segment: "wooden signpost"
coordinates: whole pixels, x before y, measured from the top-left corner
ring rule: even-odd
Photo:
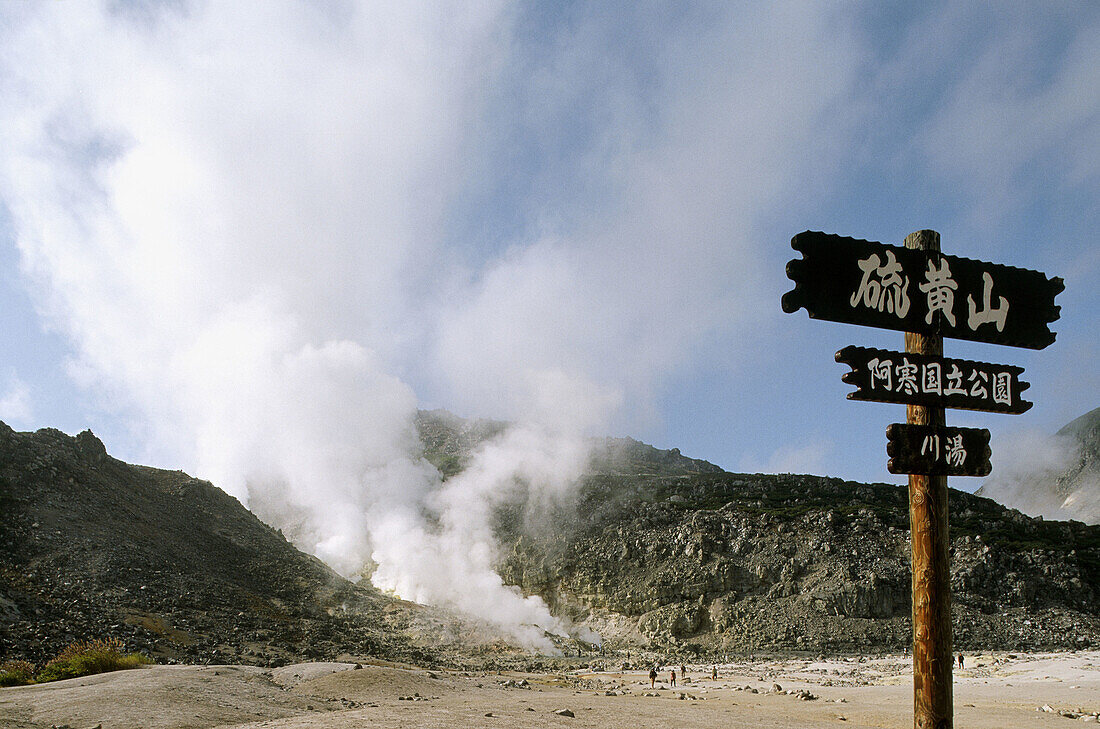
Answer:
[[[853,369],[841,379],[857,387],[848,399],[907,404],[907,422],[887,427],[889,472],[909,474],[911,542],[914,696],[914,729],[951,729],[953,718],[947,475],[984,476],[990,472],[989,430],[946,427],[945,407],[1018,414],[1032,406],[1019,395],[1029,384],[1020,380],[1021,367],[943,358],[943,336],[1040,350],[1055,341],[1048,325],[1060,316],[1053,298],[1065,288],[1061,279],[1038,272],[940,254],[940,234],[923,229],[907,236],[904,248],[818,232],[803,232],[792,238],[792,247],[804,257],[788,262],[786,270],[796,287],[782,297],[782,308],[790,314],[804,307],[812,318],[905,331],[904,353],[850,346],[838,351],[835,358]]]

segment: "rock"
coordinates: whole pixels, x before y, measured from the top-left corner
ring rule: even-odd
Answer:
[[[558,709],[553,712],[554,714],[565,717],[575,717],[575,713],[568,709]]]

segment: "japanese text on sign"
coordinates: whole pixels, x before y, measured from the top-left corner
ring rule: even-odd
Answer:
[[[1043,349],[1055,340],[1048,324],[1058,318],[1060,308],[1053,303],[1056,295],[1065,288],[1060,278],[1049,278],[1041,272],[829,234],[807,231],[792,238],[792,247],[804,257],[787,262],[786,274],[796,285],[783,295],[782,306],[788,314],[804,307],[811,317],[846,323],[1036,349]]]
[[[1023,369],[1017,366],[995,364],[935,356],[850,346],[836,352],[836,360],[852,367],[853,371],[842,376],[843,382],[857,386],[858,390],[848,395],[848,399],[926,405],[1018,414],[1027,411],[1032,404],[1020,398],[1020,392],[1028,388],[1029,384],[1018,379]]]
[[[1012,376],[1010,372],[970,369],[965,373],[954,362],[946,373],[942,372],[942,365],[938,362],[928,362],[918,366],[909,362],[909,358],[903,356],[897,365],[893,360],[874,358],[868,362],[871,391],[899,392],[914,394],[919,391],[924,393],[940,395],[967,395],[973,398],[988,399],[996,404],[1012,405]]]
[[[984,476],[991,472],[989,441],[989,430],[972,428],[940,427],[894,423],[887,428],[888,470],[892,473],[967,476]]]
[[[863,306],[896,315],[902,321],[910,309],[909,288],[910,284],[893,252],[886,250],[884,262],[876,252],[856,263],[862,274],[858,287],[849,300],[852,307]],[[948,260],[941,260],[939,268],[930,260],[922,282],[917,287],[925,296],[926,311],[925,322],[931,326],[935,313],[941,312],[946,322],[952,327],[956,326],[954,297],[959,284],[952,277]],[[965,321],[971,332],[984,325],[993,325],[998,332],[1004,331],[1010,304],[1002,295],[995,307],[991,303],[994,281],[991,273],[983,271],[982,309],[979,309],[972,295],[967,293],[968,316]]]

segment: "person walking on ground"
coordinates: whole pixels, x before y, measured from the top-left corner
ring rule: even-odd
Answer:
[[[964,667],[964,656],[961,652],[958,656],[958,666],[960,669]]]
[[[712,668],[712,680],[717,680],[718,678],[718,674],[717,667],[715,664]]]
[[[685,678],[686,678],[686,666],[683,664],[681,664],[680,671],[680,677],[681,683],[683,683]]]
[[[674,667],[670,672],[670,679],[671,687],[674,688],[676,687],[676,672]]]
[[[652,667],[649,672],[649,677],[651,681],[651,688],[655,688],[655,681],[657,677],[657,671],[655,667]]]

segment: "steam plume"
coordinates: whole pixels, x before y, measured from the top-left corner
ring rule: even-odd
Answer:
[[[519,596],[492,571],[496,554],[486,515],[521,482],[540,500],[568,492],[584,465],[580,436],[619,421],[622,412],[650,413],[665,375],[766,308],[753,241],[754,216],[783,196],[805,162],[805,140],[829,125],[859,53],[825,10],[742,9],[670,30],[660,10],[586,14],[554,30],[549,45],[535,45],[507,4],[477,3],[457,12],[428,3],[316,4],[272,3],[20,5],[0,8],[0,189],[43,317],[69,336],[75,353],[69,370],[106,409],[129,419],[146,452],[126,454],[210,478],[347,576],[373,570],[374,582],[407,597],[471,610],[538,646],[544,630],[564,631],[539,600]],[[419,398],[523,423],[478,453],[468,472],[445,483],[423,458],[413,423]],[[649,74],[615,40],[627,25],[661,68]],[[510,141],[518,138],[543,160],[536,173],[517,169]],[[500,235],[514,215],[520,228]],[[761,44],[760,32],[785,39]]]

